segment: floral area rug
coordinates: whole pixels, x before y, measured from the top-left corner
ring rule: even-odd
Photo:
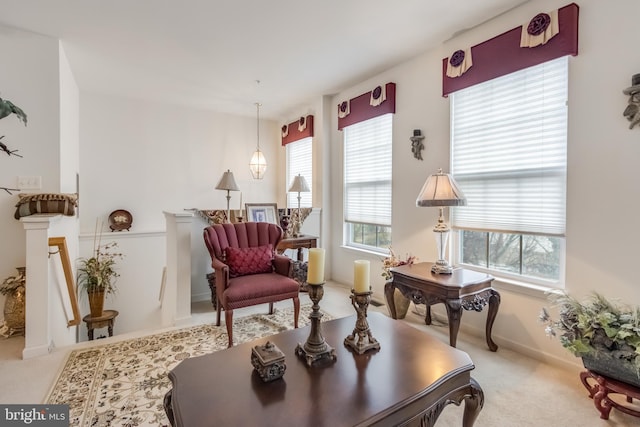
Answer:
[[[163,407],[164,394],[172,387],[167,375],[180,361],[187,358],[202,355],[227,348],[226,326],[217,327],[212,325],[201,325],[71,352],[46,401],[51,404],[68,404],[70,408],[70,426],[169,426]],[[273,315],[260,314],[234,319],[234,340],[236,344],[272,335],[293,328],[293,308],[277,310]],[[299,327],[308,324],[312,305],[303,305],[300,312]],[[330,320],[330,316],[324,312],[323,321]]]

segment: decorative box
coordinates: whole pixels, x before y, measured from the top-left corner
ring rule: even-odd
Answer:
[[[251,362],[254,368],[260,376],[263,382],[269,382],[282,377],[286,369],[285,358],[284,353],[274,344],[268,341],[264,345],[252,347]]]

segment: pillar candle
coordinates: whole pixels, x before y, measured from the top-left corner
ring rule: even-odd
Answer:
[[[307,282],[311,284],[320,284],[324,283],[324,268],[325,250],[322,248],[310,248],[308,252],[308,263]]]
[[[356,260],[354,263],[354,291],[357,293],[364,293],[370,291],[370,261],[366,260]]]

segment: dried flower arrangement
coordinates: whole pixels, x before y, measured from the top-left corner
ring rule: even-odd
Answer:
[[[391,279],[392,277],[390,270],[393,267],[415,263],[418,259],[414,255],[407,254],[405,260],[400,260],[395,253],[391,247],[389,247],[389,256],[382,259],[382,276],[387,280]]]

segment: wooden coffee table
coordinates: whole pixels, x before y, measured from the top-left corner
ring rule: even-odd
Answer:
[[[207,355],[184,360],[168,374],[174,388],[165,396],[165,410],[173,426],[283,426],[433,426],[446,404],[465,402],[463,427],[472,426],[484,403],[483,390],[469,374],[474,366],[468,355],[402,322],[395,321],[379,313],[369,313],[368,320],[373,335],[380,342],[381,350],[357,355],[344,346],[343,341],[355,329],[355,316],[322,323],[322,332],[328,344],[335,348],[338,360],[310,367],[293,353],[297,344],[306,342],[311,327],[288,331]],[[283,378],[264,384],[250,363],[252,347],[263,344],[269,340],[285,353],[286,370]]]

